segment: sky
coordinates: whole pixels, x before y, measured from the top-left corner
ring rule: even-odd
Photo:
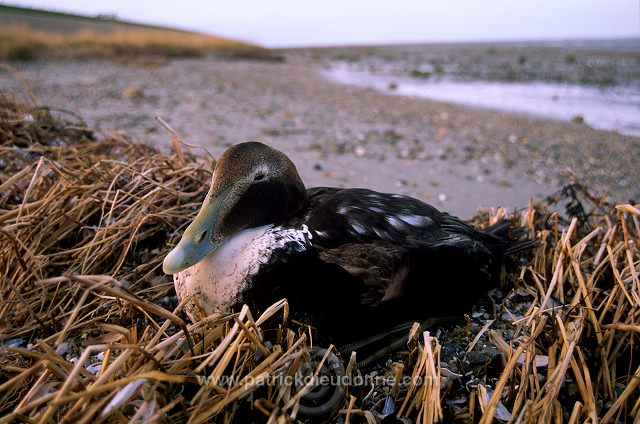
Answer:
[[[640,37],[640,0],[368,0],[182,0],[178,1],[118,0],[15,0],[0,2],[6,4],[85,14],[115,14],[122,19],[181,28],[236,38],[270,47],[460,41],[530,40]]]

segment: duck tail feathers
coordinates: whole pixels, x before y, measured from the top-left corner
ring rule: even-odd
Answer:
[[[537,239],[526,238],[525,228],[515,225],[512,221],[507,219],[503,219],[485,229],[484,232],[492,237],[494,241],[491,245],[490,249],[496,253],[500,253],[504,256],[510,256],[530,250],[539,244]]]

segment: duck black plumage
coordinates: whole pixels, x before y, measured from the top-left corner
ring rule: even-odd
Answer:
[[[409,320],[466,312],[488,288],[496,283],[504,258],[527,246],[527,242],[512,241],[508,236],[510,226],[504,222],[482,231],[421,201],[407,196],[380,193],[362,188],[345,189],[324,187],[305,189],[293,163],[281,152],[256,141],[231,146],[221,156],[214,171],[211,188],[198,215],[185,232],[179,244],[164,260],[165,273],[173,274],[179,298],[192,296],[186,310],[194,321],[219,310],[228,311],[246,302],[259,312],[279,299],[287,297],[293,311],[311,316],[314,323],[336,334]]]

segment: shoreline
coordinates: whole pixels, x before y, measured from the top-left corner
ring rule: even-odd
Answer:
[[[322,73],[325,77],[337,83],[375,89],[380,92],[441,102],[498,112],[506,112],[512,115],[559,122],[571,122],[584,124],[594,129],[617,132],[623,135],[640,137],[640,121],[636,115],[640,114],[640,90],[634,87],[626,87],[629,92],[621,93],[625,91],[623,87],[596,87],[535,81],[531,82],[493,81],[468,81],[443,78],[435,80],[393,75],[379,75],[369,72],[350,68],[348,64],[338,63]]]
[[[273,63],[211,59],[179,59],[159,65],[139,63],[127,64],[98,60],[19,64],[18,68],[45,105],[67,109],[80,114],[89,124],[107,133],[122,131],[153,142],[163,148],[169,148],[171,136],[153,120],[156,114],[166,120],[184,141],[206,147],[217,157],[228,145],[248,140],[262,141],[283,151],[291,157],[308,187],[321,185],[369,188],[380,191],[408,194],[464,218],[470,218],[480,206],[525,207],[530,197],[540,198],[557,192],[568,180],[560,175],[567,167],[598,196],[607,189],[618,202],[626,202],[639,194],[640,174],[633,159],[640,156],[640,138],[592,129],[582,125],[511,115],[507,113],[376,92],[371,89],[346,86],[324,79],[321,74],[326,62],[288,53],[287,62]],[[6,72],[0,75],[0,86],[4,95],[21,92],[20,84]]]

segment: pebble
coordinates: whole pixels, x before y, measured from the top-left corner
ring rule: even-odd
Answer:
[[[65,354],[69,352],[69,343],[66,341],[64,341],[57,347],[55,351],[59,356],[63,356]]]
[[[121,98],[135,101],[139,101],[143,99],[144,97],[144,91],[142,88],[136,87],[126,87],[122,92]]]
[[[472,365],[477,365],[485,363],[488,358],[486,354],[484,352],[478,351],[471,351],[467,353],[465,357],[468,362]]]
[[[325,172],[324,176],[329,179],[334,179],[336,178],[336,174],[335,173],[331,171],[326,171],[328,172]]]
[[[492,346],[487,346],[483,348],[483,352],[489,357],[492,359],[502,355],[501,351],[498,349]]]
[[[102,363],[100,362],[96,362],[98,363],[93,363],[86,367],[85,369],[89,372],[95,375],[97,375],[100,370],[102,366]]]
[[[21,346],[26,342],[22,339],[17,338],[15,339],[10,339],[5,342],[4,341],[3,347],[19,347]]]

